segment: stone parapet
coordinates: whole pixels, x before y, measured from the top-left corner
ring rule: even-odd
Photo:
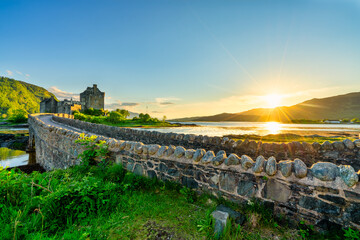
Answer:
[[[302,158],[283,160],[273,156],[257,155],[256,158],[245,154],[203,147],[206,141],[220,140],[219,148],[225,144],[228,139],[204,137],[176,134],[163,134],[123,128],[118,128],[95,124],[87,123],[72,119],[54,116],[53,120],[89,132],[103,135],[97,139],[106,141],[114,161],[124,166],[127,170],[139,175],[171,181],[178,182],[199,192],[204,192],[223,197],[236,202],[250,204],[255,198],[261,201],[276,214],[282,214],[295,221],[303,220],[320,228],[328,228],[335,225],[360,229],[360,187],[358,174],[350,164],[339,165],[329,162],[317,162],[307,167]],[[41,119],[41,115],[29,115],[30,134],[35,142],[37,160],[46,169],[65,168],[79,163],[78,154],[84,150],[80,144],[76,144],[75,140],[79,138],[80,132],[59,128],[45,124]],[[181,145],[161,144],[173,140],[188,143],[201,143],[199,148],[192,148]],[[138,138],[147,140],[148,142],[133,140]],[[106,137],[107,134],[116,137]],[[358,147],[354,142],[354,149]]]

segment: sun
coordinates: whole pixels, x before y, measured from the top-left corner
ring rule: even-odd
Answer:
[[[277,94],[269,94],[264,97],[264,99],[266,102],[269,108],[274,108],[280,106],[282,98],[283,97]]]

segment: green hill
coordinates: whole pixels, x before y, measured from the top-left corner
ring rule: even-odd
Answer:
[[[319,99],[315,98],[289,107],[265,108],[258,108],[238,113],[224,113],[211,116],[197,117],[182,119],[176,119],[176,121],[259,121],[263,122],[266,121],[289,122],[300,119],[311,120],[336,119],[341,119],[346,118],[350,119],[355,118],[360,118],[360,92],[355,92],[347,94],[324,98]]]
[[[45,89],[41,87],[21,81],[16,80],[9,78],[0,76],[0,113],[6,113],[10,109],[23,109],[30,113],[34,113],[39,112],[40,108],[40,101],[44,98],[50,98],[53,94],[49,92]]]

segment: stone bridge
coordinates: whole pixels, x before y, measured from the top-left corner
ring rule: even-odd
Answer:
[[[111,158],[114,162],[121,164],[129,171],[148,177],[178,182],[199,192],[204,192],[242,204],[247,204],[256,199],[261,201],[277,215],[287,216],[295,224],[302,220],[319,228],[326,229],[337,227],[350,227],[360,229],[360,187],[358,174],[360,158],[360,140],[330,143],[326,142],[321,145],[317,143],[312,144],[295,142],[286,144],[270,144],[258,142],[239,141],[235,142],[227,138],[165,133],[136,129],[120,128],[74,120],[73,116],[64,114],[34,114],[29,116],[29,148],[35,148],[37,162],[47,170],[59,168],[66,168],[79,163],[78,155],[85,149],[74,141],[84,132],[87,136],[96,135],[101,140],[106,141],[109,146]]]

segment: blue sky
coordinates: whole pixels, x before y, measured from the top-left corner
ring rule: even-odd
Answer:
[[[270,105],[267,95],[272,94],[281,96],[280,105],[290,105],[315,97],[323,97],[360,90],[360,0],[318,0],[266,1],[258,0],[196,1],[175,0],[161,1],[81,0],[35,1],[0,0],[0,30],[2,34],[0,42],[0,75],[7,76],[45,87],[60,96],[76,95],[95,83],[107,95],[106,103],[108,107],[123,107],[136,112],[146,112],[159,117],[165,115],[169,118],[176,117],[215,114],[225,112],[239,112],[256,107],[266,107]]]

